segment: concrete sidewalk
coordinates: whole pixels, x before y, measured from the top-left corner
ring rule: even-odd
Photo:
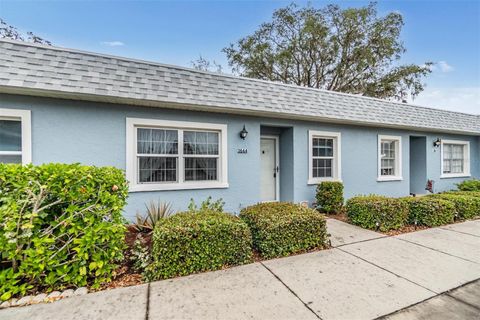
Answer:
[[[0,310],[0,320],[19,319],[153,319],[370,319],[386,316],[390,319],[434,319],[432,310],[441,315],[450,315],[450,319],[478,319],[480,308],[478,302],[480,294],[480,275],[480,220],[468,222],[391,237],[365,230],[335,220],[327,219],[328,229],[331,236],[333,249],[266,261],[219,271],[200,274],[138,286],[105,291],[67,299],[52,303]],[[458,287],[462,287],[455,291],[449,291]]]

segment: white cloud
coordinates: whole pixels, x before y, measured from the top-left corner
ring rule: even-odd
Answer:
[[[114,47],[119,46],[124,46],[125,44],[124,42],[118,41],[105,41],[100,43],[103,45]]]
[[[454,67],[450,65],[445,61],[439,61],[430,66],[430,69],[435,72],[435,71],[439,71],[443,73],[446,73],[454,71],[455,69]],[[423,63],[422,67],[426,67],[425,63],[424,65]]]
[[[434,88],[427,87],[416,99],[410,102],[414,104],[430,107],[474,114],[480,114],[480,87],[465,87],[443,88]]]
[[[450,65],[445,61],[439,61],[438,64],[440,71],[445,73],[450,72],[454,70],[454,67]]]

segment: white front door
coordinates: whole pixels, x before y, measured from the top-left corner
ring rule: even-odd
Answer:
[[[260,185],[261,191],[261,201],[274,201],[278,200],[278,169],[278,158],[277,160],[278,152],[278,142],[277,144],[278,138],[274,137],[261,137],[261,175],[260,179],[261,181]]]

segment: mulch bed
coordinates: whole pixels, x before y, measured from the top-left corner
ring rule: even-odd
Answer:
[[[399,234],[409,233],[422,230],[429,229],[430,229],[430,227],[424,226],[417,226],[411,225],[407,225],[397,230],[392,230],[385,232],[379,232],[390,236],[401,235]]]
[[[103,284],[100,288],[93,291],[97,291],[137,285],[144,283],[141,274],[137,273],[133,268],[133,264],[131,260],[131,250],[133,249],[135,241],[139,238],[145,245],[150,246],[152,240],[150,235],[137,231],[133,225],[129,225],[125,236],[125,240],[127,245],[127,249],[124,253],[124,258],[121,264],[114,273],[116,273],[111,282]]]
[[[397,230],[392,230],[384,232],[380,231],[376,231],[378,232],[389,236],[393,236],[422,230],[428,229],[431,227],[423,226],[422,226],[407,225]],[[343,212],[335,214],[330,214],[326,215],[326,217],[342,221],[342,222],[349,223],[347,215]]]

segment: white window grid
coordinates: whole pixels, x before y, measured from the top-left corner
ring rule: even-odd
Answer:
[[[227,139],[227,125],[223,124],[191,122],[189,121],[177,121],[154,119],[130,118],[126,118],[126,175],[129,182],[131,192],[170,190],[201,189],[220,188],[228,188],[228,162]],[[166,182],[138,183],[137,128],[146,128],[175,130],[178,134],[177,153],[160,154],[161,157],[177,157],[177,170],[176,181]],[[217,133],[218,147],[212,148],[206,147],[207,150],[214,151],[209,154],[184,154],[184,138],[183,136],[185,131]],[[207,180],[202,180],[198,181],[185,179],[185,160],[190,158],[200,159],[203,158],[208,159],[212,158],[215,159],[215,165],[210,163],[207,170],[216,165],[216,170],[215,174],[209,174]],[[201,171],[202,177],[206,176],[205,171]],[[209,144],[214,141],[207,140]],[[147,154],[144,156],[151,156],[151,154]]]
[[[312,143],[312,174],[311,172],[313,178],[333,178],[335,171],[335,138],[329,137],[314,136]],[[319,155],[315,156],[313,150],[315,149],[325,149],[325,151],[331,148],[331,156],[326,155],[322,156]],[[324,161],[324,166],[315,166],[315,160],[330,160],[330,166],[325,164],[329,161]],[[320,144],[320,140],[324,140],[326,145],[315,145],[316,139]],[[319,173],[323,170],[323,175]],[[331,144],[331,146],[328,146],[329,141]],[[331,172],[327,175],[328,170]]]
[[[153,142],[170,143],[176,143],[176,153],[138,153],[138,145],[139,141],[137,138],[137,151],[136,155],[137,159],[137,183],[141,184],[146,183],[154,184],[163,183],[178,183],[179,181],[184,182],[218,181],[219,175],[219,170],[218,161],[220,157],[219,147],[220,132],[213,130],[201,130],[169,128],[157,127],[139,126],[135,128],[137,133],[136,137],[138,137],[138,129],[146,129],[172,131],[177,132],[177,140],[173,141],[169,140],[155,141]],[[175,169],[169,168],[161,169],[165,171],[175,170],[176,179],[171,181],[162,181],[140,182],[140,164],[139,162],[141,157],[160,158],[175,158],[176,162]],[[195,134],[202,132],[203,133],[207,133],[207,140],[205,144],[207,152],[208,153],[210,152],[209,146],[213,145],[213,142],[208,142],[208,133],[213,133],[217,135],[216,143],[217,145],[216,150],[216,154],[210,154],[194,153],[185,153],[186,142],[184,139],[184,132],[191,132]],[[185,176],[186,170],[194,170],[194,168],[187,168],[186,164],[186,160],[191,158],[194,159],[216,159],[216,164],[215,168],[205,168],[210,171],[214,169],[218,172],[215,173],[216,179],[208,179],[208,173],[207,175],[207,179],[203,180],[187,180]],[[194,141],[195,146],[203,143],[198,143]]]

